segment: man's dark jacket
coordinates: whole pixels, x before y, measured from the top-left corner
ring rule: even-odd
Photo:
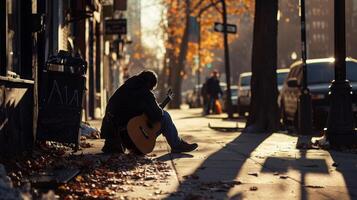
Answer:
[[[205,84],[206,84],[206,90],[207,94],[211,96],[211,97],[218,98],[218,94],[221,94],[222,96],[223,93],[219,84],[219,80],[217,79],[218,78],[212,77],[208,79]]]
[[[158,104],[153,93],[151,92],[146,83],[140,76],[133,76],[126,81],[123,85],[116,90],[114,94],[110,98],[106,108],[106,113],[102,124],[102,138],[109,139],[117,137],[120,133],[124,143],[130,142],[125,131],[119,133],[119,130],[125,128],[130,119],[136,116],[140,115],[144,113],[147,115],[151,122],[156,122],[161,120],[163,114],[163,110]],[[103,127],[104,126],[112,126],[108,129]],[[109,122],[106,124],[104,123]]]

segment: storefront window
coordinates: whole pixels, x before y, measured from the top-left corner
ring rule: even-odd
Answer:
[[[33,68],[38,65],[38,61],[37,46],[37,39],[38,41],[37,35],[36,33],[32,33],[32,72],[35,72],[33,71],[37,69]],[[37,12],[37,0],[32,0],[32,9],[31,7],[32,14],[36,14]]]
[[[18,18],[17,13],[19,12],[16,12],[17,6],[16,0],[6,0],[7,16],[7,33],[8,39],[7,60],[7,71],[17,72],[19,67],[18,46],[19,33],[18,30]]]
[[[6,61],[6,48],[7,44],[6,35],[6,2],[4,1],[0,1],[0,76],[2,76],[6,75],[5,70],[6,72],[6,66],[4,66]]]
[[[70,30],[68,24],[65,22],[68,10],[70,9],[69,6],[69,1],[67,0],[61,0],[63,1],[58,1],[59,5],[58,4],[59,9],[58,10],[59,15],[59,19],[58,23],[59,23],[58,29],[59,27],[58,34],[58,49],[60,50],[64,50],[68,51],[69,50],[68,45],[68,37],[70,37]]]
[[[31,20],[36,19],[34,15],[37,11],[37,0],[31,0],[27,1],[19,0],[5,0],[6,4],[6,32],[6,40],[7,44],[6,51],[6,72],[2,74],[12,77],[17,78],[22,78],[29,79],[33,78],[32,75],[33,68],[37,63],[37,47],[36,45],[37,35],[33,30]]]

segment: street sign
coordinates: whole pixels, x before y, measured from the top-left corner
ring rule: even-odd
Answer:
[[[105,34],[126,34],[127,32],[127,20],[125,19],[106,19],[105,22]]]
[[[226,24],[226,31],[227,33],[231,33],[233,34],[237,33],[237,26],[233,24]],[[215,22],[214,26],[214,30],[217,32],[224,32],[225,30],[223,23]]]

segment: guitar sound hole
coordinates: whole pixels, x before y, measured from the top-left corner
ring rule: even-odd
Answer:
[[[141,132],[146,139],[149,139],[149,135],[148,134],[142,126],[139,127],[139,128]]]
[[[147,122],[147,127],[151,129],[153,128],[153,124],[149,122]]]

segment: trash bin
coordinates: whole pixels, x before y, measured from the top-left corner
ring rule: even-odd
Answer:
[[[79,131],[82,114],[82,101],[85,90],[87,63],[79,56],[74,57],[69,53],[65,51],[60,51],[57,55],[50,57],[46,63],[46,66],[41,75],[41,80],[39,83],[39,107],[37,133],[36,138],[39,140],[53,141],[70,144],[74,144],[78,148],[79,140]]]

